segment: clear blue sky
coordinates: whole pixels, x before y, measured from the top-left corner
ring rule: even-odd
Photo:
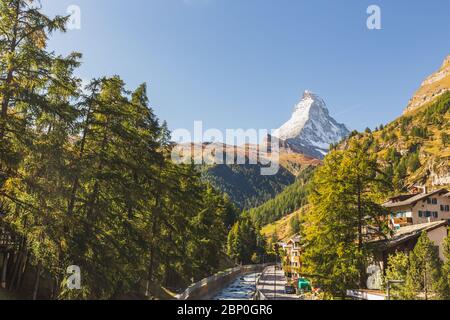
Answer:
[[[170,129],[183,128],[192,129],[194,120],[203,120],[207,128],[277,128],[290,117],[293,107],[305,89],[318,93],[325,99],[333,116],[353,129],[362,129],[391,121],[400,114],[423,79],[432,72],[438,69],[446,55],[450,54],[450,0],[413,1],[401,0],[327,0],[93,0],[42,0],[46,12],[64,14],[69,5],[79,5],[82,13],[82,29],[54,36],[50,47],[60,53],[79,51],[85,56],[79,74],[83,79],[116,74],[122,76],[130,89],[145,81],[149,85],[151,102],[158,116],[168,121]],[[371,4],[380,5],[382,12],[382,30],[371,31],[366,28],[367,8]]]

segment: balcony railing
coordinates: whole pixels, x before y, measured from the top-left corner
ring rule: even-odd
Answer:
[[[409,217],[401,217],[399,218],[393,218],[392,221],[395,225],[399,225],[401,226],[408,225],[412,225],[413,223],[413,219]]]

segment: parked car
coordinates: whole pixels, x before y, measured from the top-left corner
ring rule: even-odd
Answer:
[[[296,292],[296,290],[294,286],[290,285],[286,285],[284,290],[285,294],[295,294]]]

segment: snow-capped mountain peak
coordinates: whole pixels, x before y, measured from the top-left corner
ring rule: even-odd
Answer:
[[[348,135],[349,131],[345,125],[339,123],[329,115],[329,111],[323,99],[310,91],[306,90],[301,101],[295,107],[291,119],[274,132],[273,136],[281,140],[285,141],[288,146],[294,151],[303,153],[320,159],[324,157],[328,151],[330,144],[338,142]]]

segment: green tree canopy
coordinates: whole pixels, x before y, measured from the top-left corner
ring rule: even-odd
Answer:
[[[344,151],[334,150],[325,158],[324,165],[317,170],[312,178],[309,200],[311,207],[306,215],[303,230],[303,238],[306,245],[304,255],[305,272],[314,276],[317,283],[330,294],[344,296],[347,289],[360,286],[364,282],[365,266],[365,258],[369,252],[365,242],[373,236],[383,236],[388,230],[381,217],[385,214],[385,210],[379,205],[382,193],[388,185],[376,159],[367,151],[371,143],[370,138],[361,142],[357,140],[351,140],[348,149]]]

